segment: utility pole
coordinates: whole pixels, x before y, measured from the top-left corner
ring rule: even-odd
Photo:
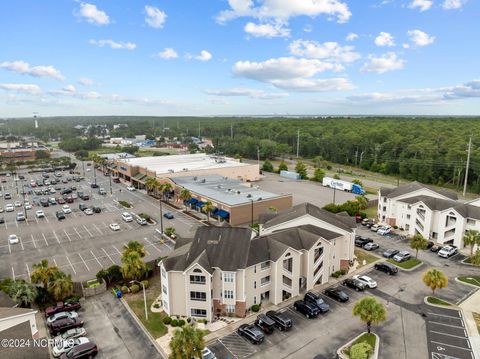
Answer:
[[[231,124],[230,127],[230,131],[231,139],[233,139],[233,124]]]
[[[299,148],[300,134],[300,130],[297,130],[297,143],[296,156],[298,159],[299,155]]]
[[[198,124],[198,138],[202,137],[201,136],[201,132],[200,121]]]
[[[468,179],[468,175],[470,160],[471,150],[472,138],[471,135],[469,139],[468,150],[467,159],[465,177],[463,193],[464,198],[465,197],[467,188]]]

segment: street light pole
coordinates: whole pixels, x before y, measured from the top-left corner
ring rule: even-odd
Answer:
[[[253,213],[254,203],[253,199],[251,199],[251,227],[253,227]]]
[[[110,192],[111,196],[113,194],[112,189],[112,184],[111,175],[112,175],[109,171],[108,177],[109,175],[109,180]]]
[[[23,200],[23,204],[25,216],[25,219],[28,219],[27,211],[25,207],[25,199],[26,195],[25,193],[23,179],[22,182],[22,186]]]
[[[129,282],[131,284],[135,282],[140,284],[141,286],[142,284],[143,291],[144,301],[145,317],[148,322],[148,318],[147,305],[146,296],[145,287],[143,283],[136,280],[133,280]]]
[[[160,217],[161,233],[163,238],[164,228],[163,230],[163,212],[161,196],[160,195],[159,201]],[[162,241],[163,239],[162,237]]]

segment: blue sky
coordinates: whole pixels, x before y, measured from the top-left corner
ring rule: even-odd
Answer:
[[[30,116],[34,111],[42,115],[167,115],[378,114],[479,115],[480,101],[480,55],[478,18],[480,2],[472,0],[171,0],[152,1],[130,0],[115,1],[34,0],[1,0],[0,8],[0,117]]]

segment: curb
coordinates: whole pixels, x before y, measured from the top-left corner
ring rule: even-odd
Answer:
[[[348,347],[356,340],[363,335],[367,333],[368,332],[363,332],[360,334],[352,339],[337,350],[337,358],[342,359],[349,359],[351,358],[347,355],[343,353],[343,350]],[[380,337],[375,333],[371,332],[371,334],[375,335],[376,339],[375,347],[373,352],[369,359],[378,359],[379,353],[379,349]]]
[[[460,307],[457,306],[457,305],[450,303],[450,305],[449,306],[445,305],[441,305],[429,303],[427,300],[428,297],[434,297],[432,296],[428,296],[424,297],[424,304],[435,307],[440,308],[447,309],[451,309],[455,310],[460,311]],[[439,297],[438,299],[440,299]]]
[[[455,277],[455,281],[462,284],[475,288],[480,290],[480,285],[475,285],[459,280],[458,277]]]
[[[398,269],[406,272],[410,272],[416,269],[421,267],[421,266],[425,264],[425,262],[421,261],[422,262],[413,267],[408,269],[405,269],[387,260],[385,261],[393,265],[395,265]]]

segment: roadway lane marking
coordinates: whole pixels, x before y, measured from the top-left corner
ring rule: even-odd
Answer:
[[[100,263],[98,259],[94,254],[92,250],[90,250],[90,252],[95,260],[96,260],[100,267],[103,268],[102,264]]]
[[[462,336],[460,336],[449,334],[442,332],[441,332],[430,330],[431,333],[434,333],[447,336],[458,338],[466,340],[468,340],[468,337]]]
[[[46,246],[48,246],[48,242],[43,232],[41,233],[46,244]]]
[[[93,237],[93,236],[86,226],[84,224],[83,226],[88,234],[91,236],[89,237]]]
[[[458,317],[452,316],[441,314],[429,312],[427,312],[428,314],[440,316],[445,317],[457,319],[461,319],[461,317],[457,316]]]
[[[56,233],[54,232],[56,231],[52,231],[59,245],[61,242],[60,243],[59,239]]]
[[[35,239],[34,238],[33,234],[31,234],[32,241],[34,245],[35,249],[37,248]]]
[[[64,232],[66,235],[69,241],[71,242],[71,238],[70,237],[66,231],[65,229]]]
[[[94,224],[92,224],[95,228],[100,234],[101,235],[103,235],[103,232]]]
[[[69,263],[75,275],[77,274],[69,258],[67,257],[69,256],[64,256],[68,259],[67,260]]]
[[[77,227],[73,227],[74,230],[81,240],[82,237],[79,233],[77,229],[75,228]]]
[[[28,279],[30,279],[31,275],[30,276],[30,271],[27,263],[25,263],[27,270],[28,275]]]
[[[471,350],[467,348],[456,346],[452,345],[439,342],[435,341],[430,341],[433,343],[437,344],[451,347],[463,350],[470,352],[471,352]]]
[[[83,258],[79,252],[78,254],[79,256],[82,261],[87,269],[87,271],[91,271],[90,270],[88,266]]]
[[[21,245],[22,251],[24,251],[24,248],[23,243],[20,236],[18,237],[19,239],[19,241]]]
[[[112,264],[116,264],[115,263],[110,256],[105,250],[103,247],[102,249],[105,254],[110,260],[112,263]]]

